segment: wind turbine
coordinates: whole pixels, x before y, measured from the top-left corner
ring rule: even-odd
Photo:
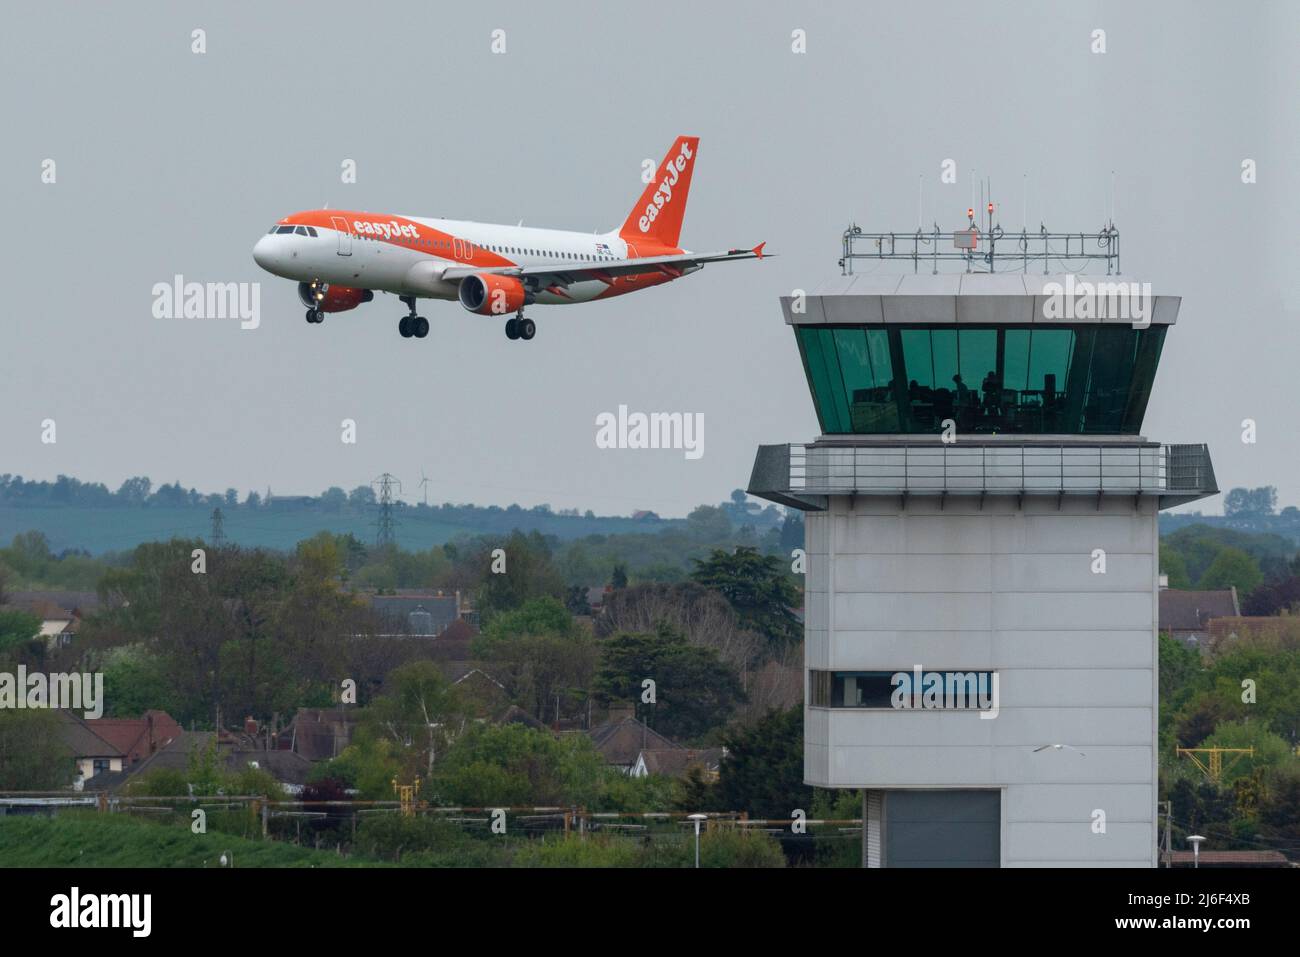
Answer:
[[[424,497],[423,502],[424,506],[428,507],[427,485],[430,481],[421,467],[420,473],[421,477],[419,484],[422,488],[424,492]]]

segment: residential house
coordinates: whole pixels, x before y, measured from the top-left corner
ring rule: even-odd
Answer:
[[[336,757],[350,744],[357,720],[357,710],[342,707],[326,709],[314,708],[300,708],[287,728],[279,733],[277,750],[294,752],[312,761],[324,761]]]
[[[380,621],[382,634],[426,638],[439,637],[456,621],[461,618],[464,608],[459,591],[449,593],[414,590],[398,590],[394,595],[369,595],[370,606]]]
[[[652,774],[677,778],[684,777],[692,767],[701,768],[707,780],[718,780],[721,762],[725,749],[717,748],[698,750],[677,747],[668,749],[651,748],[641,750],[629,772],[630,777],[645,777]]]
[[[1209,624],[1214,618],[1240,616],[1240,610],[1236,588],[1232,587],[1224,590],[1197,590],[1161,589],[1158,594],[1158,625],[1160,633],[1167,633],[1192,647],[1199,647],[1209,635]]]
[[[1209,624],[1209,635],[1205,642],[1206,651],[1213,656],[1221,655],[1235,647],[1243,645],[1278,652],[1300,650],[1300,615],[1279,615],[1275,616],[1224,616],[1213,619]]]
[[[112,718],[84,719],[73,712],[60,710],[59,715],[65,723],[62,734],[65,747],[72,753],[76,766],[75,788],[81,789],[87,781],[104,772],[128,772],[179,736],[183,730],[165,711],[149,710],[141,718]]]
[[[590,729],[585,732],[604,759],[606,764],[630,773],[636,764],[641,753],[646,750],[682,750],[681,746],[655,731],[635,717],[615,715],[609,722]]]
[[[6,607],[24,611],[37,617],[41,620],[38,636],[45,640],[48,650],[52,651],[69,646],[79,628],[83,616],[99,608],[99,600],[96,593],[67,590],[22,590],[8,593]]]

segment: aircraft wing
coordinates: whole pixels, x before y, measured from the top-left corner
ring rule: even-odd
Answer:
[[[765,257],[763,242],[751,249],[734,249],[720,252],[683,254],[590,262],[562,262],[524,267],[515,266],[489,267],[455,266],[444,270],[440,278],[449,281],[458,281],[468,276],[479,274],[490,274],[547,280],[565,285],[586,280],[609,280],[613,277],[656,272],[679,277],[686,268],[716,262]]]

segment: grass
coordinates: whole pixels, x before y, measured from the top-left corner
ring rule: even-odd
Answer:
[[[187,818],[170,825],[146,821],[123,814],[100,814],[92,812],[64,812],[56,817],[17,815],[0,816],[0,866],[36,868],[49,867],[191,868],[218,867],[221,854],[230,853],[235,867],[318,867],[385,866],[374,861],[340,857],[333,852],[306,848],[275,841],[251,840],[217,832],[192,834]]]

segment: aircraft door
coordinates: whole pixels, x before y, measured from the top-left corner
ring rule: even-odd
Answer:
[[[352,239],[348,224],[344,218],[340,217],[331,217],[332,223],[338,235],[338,243],[337,254],[341,256],[350,256],[352,253]]]

